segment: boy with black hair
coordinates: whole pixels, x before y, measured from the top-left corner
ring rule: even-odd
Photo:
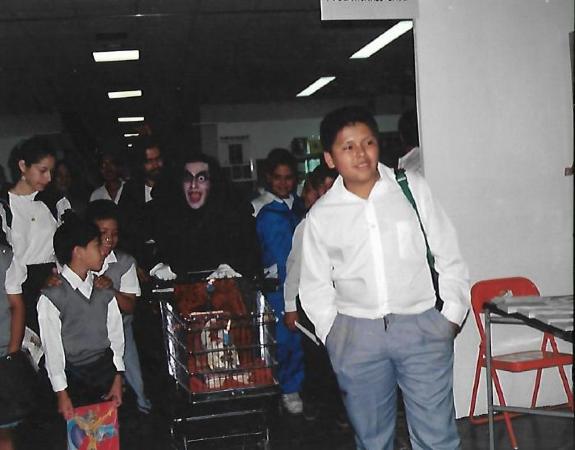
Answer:
[[[110,399],[119,407],[122,401],[122,383],[121,374],[124,370],[123,356],[124,344],[122,318],[113,290],[95,288],[93,271],[100,271],[103,262],[99,230],[95,225],[81,220],[71,212],[64,217],[64,222],[55,232],[53,242],[57,259],[62,266],[61,283],[43,290],[37,306],[41,337],[46,359],[46,368],[53,390],[57,393],[58,410],[67,421],[73,416],[74,407]]]
[[[331,112],[322,120],[320,132],[326,163],[340,173],[331,189],[316,203],[307,215],[302,248],[302,266],[299,292],[303,308],[315,326],[317,335],[326,345],[360,449],[392,450],[394,438],[397,386],[402,390],[413,449],[449,450],[459,448],[453,401],[453,340],[469,309],[469,286],[467,268],[460,254],[454,228],[442,209],[434,199],[425,180],[415,172],[406,174],[422,223],[399,183],[405,180],[396,177],[393,170],[378,163],[377,123],[369,112],[360,107],[347,107]],[[424,232],[439,276],[438,288],[443,304],[441,312],[436,308],[436,294],[428,261]]]
[[[118,207],[114,202],[107,200],[96,200],[88,205],[86,216],[87,221],[96,225],[100,232],[102,252],[104,259],[102,267],[95,275],[94,284],[95,288],[105,288],[113,290],[123,317],[125,348],[124,353],[125,375],[126,380],[136,395],[138,409],[145,414],[150,413],[151,403],[145,394],[137,346],[134,338],[133,327],[133,322],[136,298],[140,296],[141,292],[136,269],[136,260],[130,255],[117,249],[119,238],[119,228]]]
[[[302,346],[304,354],[304,365],[305,375],[303,385],[304,406],[303,415],[306,420],[315,420],[319,414],[322,405],[341,428],[349,427],[346,417],[338,386],[325,347],[307,337],[302,337]],[[285,314],[284,321],[288,329],[292,331],[297,331],[297,323],[311,332],[315,331],[313,326],[302,309],[298,296],[301,267],[301,250],[305,221],[304,217],[295,229],[292,241],[292,247],[286,262],[286,279],[284,285]],[[333,184],[338,175],[336,171],[322,164],[309,173],[304,184],[302,195],[307,211],[311,208],[316,201],[326,193]],[[304,195],[311,190],[312,195]]]
[[[123,166],[123,162],[118,151],[116,150],[107,150],[102,153],[99,160],[99,169],[101,177],[104,183],[93,191],[90,196],[89,202],[101,199],[106,199],[111,200],[118,204],[123,194],[123,190],[125,183],[122,178]]]
[[[304,378],[303,353],[300,334],[287,328],[284,322],[284,301],[283,288],[286,277],[286,263],[291,247],[294,230],[304,214],[302,200],[293,193],[297,182],[297,163],[295,157],[286,149],[277,148],[270,151],[266,159],[266,173],[267,191],[253,202],[256,219],[256,227],[262,254],[265,277],[277,279],[278,285],[275,291],[267,293],[266,297],[272,306],[277,318],[276,329],[278,368],[278,377],[282,393],[282,402],[286,410],[293,415],[303,412],[303,404],[299,393]]]

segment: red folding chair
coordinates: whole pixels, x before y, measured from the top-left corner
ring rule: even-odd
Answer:
[[[540,349],[492,356],[492,379],[501,406],[506,406],[503,391],[497,374],[498,370],[513,372],[537,371],[534,389],[532,394],[531,407],[535,409],[541,380],[542,369],[552,367],[557,367],[567,396],[567,402],[571,410],[573,410],[573,394],[570,388],[563,366],[573,364],[573,355],[559,352],[554,336],[544,332]],[[469,420],[476,424],[488,422],[488,417],[474,416],[478,390],[482,368],[486,367],[485,352],[485,331],[480,315],[483,311],[484,305],[496,297],[503,295],[526,296],[539,296],[539,290],[532,281],[523,277],[512,277],[479,281],[471,288],[471,299],[473,312],[480,337],[480,343],[475,372],[469,416]],[[519,414],[504,412],[495,416],[495,420],[505,420],[512,448],[517,449],[517,441],[511,423],[511,418]],[[548,343],[551,347],[551,351],[547,350]]]

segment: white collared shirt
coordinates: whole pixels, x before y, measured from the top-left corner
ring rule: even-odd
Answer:
[[[112,199],[107,189],[106,188],[105,184],[99,187],[93,191],[90,197],[89,201],[91,202],[97,200],[109,200],[114,201],[117,205],[120,200],[125,182],[122,179],[120,186],[114,198]]]
[[[398,160],[398,168],[401,169],[415,171],[419,171],[423,176],[423,168],[421,158],[421,151],[420,147],[413,147],[412,149],[400,158]]]
[[[297,303],[296,298],[298,294],[300,280],[301,266],[301,256],[303,237],[305,225],[305,218],[300,221],[300,222],[295,229],[292,239],[292,244],[291,249],[286,261],[286,278],[284,284],[284,312],[292,312],[297,311]]]
[[[290,210],[293,208],[294,198],[292,194],[287,198],[283,199],[266,190],[264,190],[262,194],[251,201],[252,206],[254,210],[253,215],[256,218],[261,209],[268,204],[274,201],[283,202],[287,205]]]
[[[360,198],[345,188],[342,177],[338,177],[330,190],[314,204],[307,216],[302,247],[302,263],[299,292],[302,306],[315,326],[317,335],[324,343],[337,312],[359,318],[380,318],[390,313],[401,314],[417,314],[433,307],[436,299],[426,255],[425,241],[415,212],[396,181],[393,170],[378,164],[379,177],[367,199]],[[442,314],[450,321],[459,324],[463,321],[470,305],[468,271],[459,250],[455,230],[443,210],[433,198],[426,182],[418,173],[409,172],[407,178],[418,208],[439,275],[439,290],[444,303]]]
[[[120,292],[128,294],[134,294],[137,296],[141,296],[141,290],[138,278],[135,264],[132,264],[130,268],[123,274],[120,280],[120,286],[116,289]],[[106,256],[103,263],[102,268],[99,272],[95,273],[96,276],[100,276],[105,274],[109,267],[110,263],[117,263],[117,258],[113,250]]]
[[[65,373],[65,355],[61,335],[61,324],[60,312],[55,306],[45,295],[40,295],[37,306],[41,339],[46,359],[46,367],[54,392],[62,391],[67,388],[67,381]],[[108,337],[113,355],[113,362],[118,371],[124,371],[123,355],[124,351],[124,337],[122,317],[116,300],[114,297],[108,305],[107,323]],[[71,287],[80,291],[86,298],[90,298],[93,287],[93,274],[89,272],[84,281],[66,265],[64,265],[61,275],[70,283]]]
[[[62,214],[71,207],[69,201],[64,197],[56,203],[57,217],[56,219],[44,202],[35,200],[38,191],[28,195],[19,195],[9,192],[9,203],[12,216],[12,223],[9,229],[3,216],[2,224],[7,239],[13,250],[14,256],[11,264],[6,273],[5,287],[7,294],[21,294],[23,285],[27,277],[27,265],[51,263],[56,261],[53,245],[53,236],[60,222]]]
[[[152,186],[147,185],[149,184],[144,184],[145,203],[147,203],[152,200]]]

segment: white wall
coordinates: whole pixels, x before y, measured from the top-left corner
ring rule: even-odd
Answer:
[[[365,100],[349,99],[328,100],[308,98],[267,104],[209,105],[202,105],[201,110],[202,144],[204,152],[217,157],[222,164],[227,164],[227,142],[220,140],[224,136],[249,136],[249,140],[243,140],[245,160],[265,158],[271,149],[277,147],[289,148],[293,138],[300,137],[319,136],[319,123],[327,112],[343,105],[365,103]],[[396,95],[387,95],[372,99],[373,106],[379,114],[376,118],[381,131],[396,131],[399,114],[415,105],[415,98]],[[212,146],[217,141],[217,149]]]
[[[573,0],[420,0],[420,15],[415,24],[416,57],[421,135],[426,177],[458,229],[462,250],[469,264],[472,282],[482,279],[524,274],[532,279],[545,295],[573,293],[573,178],[563,176],[564,168],[573,164],[573,121],[571,73],[568,39],[574,21]],[[457,415],[467,415],[478,341],[473,320],[469,320],[456,342],[455,390]],[[511,391],[510,400],[525,405],[533,376],[529,375],[519,383],[511,383],[509,376],[503,379],[504,389]],[[503,330],[498,337],[506,346],[524,345],[534,342],[533,334],[520,332],[515,328]],[[545,390],[543,399],[547,404],[565,402],[557,383]]]

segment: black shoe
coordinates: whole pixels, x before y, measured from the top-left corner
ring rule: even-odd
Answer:
[[[303,415],[306,421],[313,421],[317,419],[319,415],[319,408],[317,404],[317,403],[310,401],[304,401],[303,408]]]
[[[349,420],[348,422],[347,414],[344,412],[338,412],[335,418],[335,422],[339,429],[344,430],[348,430],[350,427]]]

